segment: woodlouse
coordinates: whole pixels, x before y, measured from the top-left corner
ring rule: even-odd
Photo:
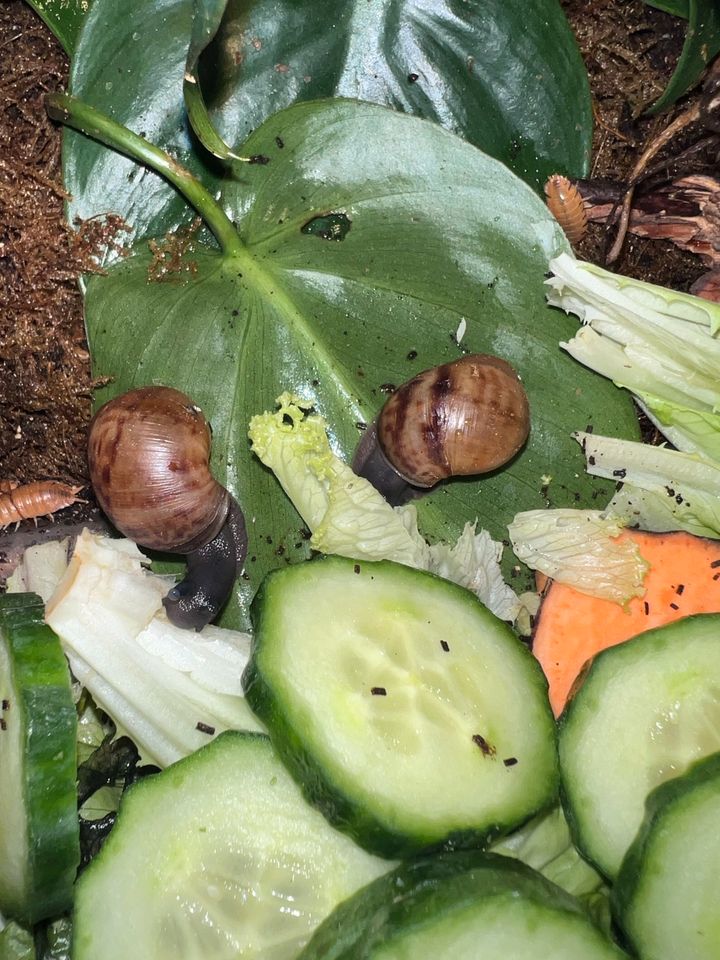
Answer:
[[[573,244],[579,243],[585,235],[587,228],[587,216],[582,197],[578,189],[567,177],[557,174],[552,174],[545,183],[544,190],[548,208],[563,229],[569,241]]]
[[[25,519],[35,519],[42,516],[51,516],[56,512],[81,500],[77,495],[83,487],[72,486],[55,481],[40,481],[22,485],[15,484],[11,481],[0,481],[0,531],[13,523],[18,524]]]

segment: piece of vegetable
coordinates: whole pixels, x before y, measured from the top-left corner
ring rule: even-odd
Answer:
[[[8,592],[18,592],[37,593],[45,603],[50,597],[67,569],[68,558],[69,538],[58,540],[49,540],[43,543],[30,546],[24,551],[20,561],[8,579],[6,587]]]
[[[560,344],[577,360],[631,391],[641,406],[662,433],[679,449],[720,459],[720,340],[716,335],[720,326],[720,305],[697,297],[614,274],[597,266],[576,260],[564,253],[550,261],[548,303],[578,315],[584,324],[573,339]]]
[[[598,898],[603,901],[603,919],[607,920],[609,912],[609,903],[604,886],[604,878],[588,863],[580,855],[573,844],[568,824],[562,808],[559,804],[553,808],[533,818],[516,831],[492,844],[489,848],[490,852],[518,859],[586,904],[590,908]]]
[[[390,560],[439,574],[470,589],[501,619],[513,620],[521,607],[513,590],[504,582],[499,563],[503,545],[493,541],[486,531],[476,532],[476,525],[468,523],[454,546],[439,543],[429,547],[419,532],[415,507],[411,505],[393,508],[368,481],[358,476],[330,447],[324,419],[308,412],[312,404],[286,393],[277,399],[278,410],[252,417],[249,429],[253,452],[274,472],[286,493],[311,531],[311,546],[320,552],[368,560]]]
[[[274,572],[265,580],[253,605],[255,631],[252,655],[242,680],[249,703],[267,726],[280,754],[313,800],[333,822],[367,848],[391,856],[401,856],[443,843],[473,844],[508,831],[553,802],[557,785],[554,727],[541,670],[524,645],[468,591],[442,579],[399,564],[327,557]]]
[[[539,611],[535,619],[532,637],[532,650],[539,661],[548,680],[550,701],[556,714],[561,712],[573,686],[585,663],[598,652],[645,631],[696,613],[720,613],[720,543],[681,532],[662,534],[626,529],[617,538],[619,543],[632,545],[647,565],[643,594],[622,605],[610,600],[592,597],[570,585],[555,580],[545,586]]]
[[[4,960],[36,960],[36,955],[32,933],[12,921],[3,926],[2,918],[0,918],[0,957]]]
[[[240,678],[249,654],[249,635],[209,626],[197,633],[174,627],[162,612],[161,600],[167,592],[168,581],[142,569],[147,560],[135,545],[126,540],[103,539],[84,531],[77,543],[66,574],[48,603],[45,617],[61,639],[74,674],[121,729],[129,734],[146,757],[162,767],[194,751],[223,729],[259,730],[261,726],[243,698]]]
[[[646,815],[639,833],[624,860],[612,895],[617,916],[639,957],[661,960],[688,958],[695,960],[716,960],[720,954],[720,888],[718,884],[720,857],[720,756],[720,752],[695,764],[684,774],[661,785],[648,797]]]
[[[404,864],[366,887],[340,906],[324,921],[297,960],[429,960],[448,958],[455,960],[535,960],[544,956],[558,960],[618,960],[626,955],[593,925],[576,900],[525,865],[503,857],[475,851],[446,853]]]
[[[720,750],[720,614],[700,614],[648,631],[596,655],[559,721],[559,749],[563,794],[563,801],[576,845],[608,878],[615,879],[623,858],[643,821],[645,798],[655,786],[684,772],[692,762]]]
[[[614,479],[623,485],[608,504],[607,511],[622,517],[626,523],[654,531],[684,530],[695,535],[720,538],[720,462],[694,454],[683,453],[671,449],[580,432],[574,435],[584,449],[588,473]]]
[[[309,806],[275,754],[267,737],[257,734],[228,732],[186,759],[131,788],[124,797],[115,827],[99,854],[77,882],[73,957],[77,960],[125,960],[134,954],[147,960],[241,957],[251,960],[292,960],[317,926],[335,905],[394,865],[369,855],[328,825],[320,813]]]
[[[75,785],[77,724],[68,667],[56,634],[43,623],[43,602],[35,594],[6,594],[0,597],[0,911],[28,925],[67,909],[72,901],[72,887],[80,855]]]
[[[528,511],[517,514],[508,527],[508,534],[517,557],[531,568],[558,582],[566,583],[585,594],[622,604],[644,593],[643,581],[649,565],[633,539],[619,537],[625,523],[610,512],[583,510],[559,509]]]

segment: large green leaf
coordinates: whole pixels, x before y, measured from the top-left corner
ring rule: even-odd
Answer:
[[[195,271],[179,273],[175,282],[148,282],[149,255],[140,253],[89,281],[85,305],[95,374],[115,378],[98,400],[140,383],[165,382],[185,390],[204,408],[214,427],[214,470],[238,498],[247,516],[251,540],[247,575],[224,622],[243,622],[248,601],[265,570],[306,554],[301,522],[272,476],[250,454],[246,433],[250,415],[272,407],[276,396],[288,388],[310,399],[328,421],[336,448],[349,459],[364,425],[376,415],[387,390],[425,368],[470,351],[491,352],[509,359],[520,372],[530,397],[533,425],[527,449],[505,470],[493,476],[445,484],[419,503],[421,527],[430,538],[454,538],[467,520],[477,518],[500,539],[517,509],[604,502],[610,491],[585,475],[581,451],[569,434],[590,424],[604,434],[636,437],[637,427],[630,402],[615,387],[574,363],[557,345],[573,333],[576,322],[545,306],[543,284],[549,258],[567,245],[555,222],[534,192],[502,165],[436,125],[374,105],[338,100],[296,105],[270,118],[243,147],[268,162],[244,167],[242,179],[223,185],[222,203],[233,212],[242,242],[221,251],[201,247],[192,253]],[[458,346],[456,335],[463,322],[467,329]]]
[[[652,106],[649,113],[656,113],[670,106],[696,85],[709,63],[720,50],[720,2],[716,0],[686,0],[685,4],[652,4],[670,12],[689,18],[685,40],[681,54],[672,76],[662,95]],[[677,6],[677,12],[669,8],[673,6]]]
[[[221,134],[236,144],[279,108],[298,100],[336,94],[383,102],[438,121],[505,162],[537,188],[555,170],[579,176],[586,172],[592,131],[588,81],[577,47],[557,0],[536,0],[531,4],[491,0],[244,0],[229,7],[215,44],[203,54],[203,86]],[[198,0],[199,17],[193,34],[193,0],[94,0],[72,64],[71,92],[172,153],[212,186],[222,173],[193,149],[183,105],[183,83],[187,55],[193,68],[208,29],[212,35],[220,6],[216,0]],[[87,218],[113,210],[125,218],[140,237],[161,234],[188,215],[172,190],[158,177],[116,157],[72,132],[65,143],[66,186],[73,197],[69,216]]]
[[[193,146],[183,103],[183,76],[193,18],[193,0],[94,0],[72,62],[70,87],[76,95],[172,154],[179,162],[200,176],[211,189],[217,186],[222,171],[216,171]],[[125,218],[137,237],[161,235],[167,230],[192,219],[192,212],[166,181],[153,172],[113,153],[71,130],[67,130],[63,150],[64,180],[71,197],[68,219],[86,219],[113,212]]]
[[[29,3],[59,40],[68,56],[73,55],[80,31],[92,4],[92,0],[28,0]]]
[[[236,145],[274,111],[296,101],[339,95],[379,103],[438,122],[503,162],[538,189],[550,173],[560,171],[581,177],[587,171],[592,125],[588,79],[575,40],[557,0],[535,0],[530,4],[499,0],[243,0],[196,0],[203,36],[213,35],[219,9],[226,8],[223,21],[199,61],[202,88],[211,116],[225,140]]]
[[[689,16],[690,0],[645,0],[646,5],[651,6],[664,12],[687,19]]]

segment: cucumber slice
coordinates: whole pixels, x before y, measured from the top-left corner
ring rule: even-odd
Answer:
[[[514,860],[477,851],[441,854],[403,865],[370,885],[339,906],[319,928],[298,960],[477,960],[536,960],[551,957],[556,960],[615,960],[627,956],[593,925],[576,900],[524,864]]]
[[[255,627],[253,654],[243,677],[247,700],[267,726],[281,756],[314,803],[337,825],[370,851],[401,857],[438,844],[472,845],[511,829],[554,800],[557,783],[555,725],[548,702],[546,681],[536,661],[504,622],[499,621],[469,591],[438,577],[393,562],[358,562],[338,557],[327,557],[275,571],[265,580],[252,608]]]
[[[393,865],[366,853],[328,825],[322,816],[307,804],[275,754],[268,738],[261,734],[226,732],[191,756],[130,788],[122,801],[117,821],[102,849],[76,884],[73,960],[124,960],[135,955],[145,960],[288,960],[295,957],[322,919],[340,902]]]
[[[564,799],[568,819],[577,847],[610,878],[616,877],[621,862],[644,817],[644,803],[649,792],[660,783],[685,771],[691,763],[720,749],[720,615],[710,614],[689,617],[650,631],[600,653],[590,664],[582,683],[560,719],[559,749]]]
[[[682,957],[697,960],[716,960],[720,955],[720,765],[720,753],[695,763],[685,775],[669,781],[654,790],[648,798],[646,816],[639,833],[624,859],[613,894],[613,902],[619,922],[639,955],[646,960],[677,960]]]
[[[77,721],[67,663],[56,635],[43,623],[44,609],[41,599],[33,594],[6,594],[0,597],[0,816],[0,912],[29,924],[65,910],[71,905],[73,884],[80,857],[76,787],[76,741]]]

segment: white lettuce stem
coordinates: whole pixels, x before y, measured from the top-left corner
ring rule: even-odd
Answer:
[[[551,276],[547,282],[549,303],[577,315],[583,324],[574,337],[560,345],[578,361],[632,392],[664,435],[682,451],[702,453],[711,457],[720,456],[720,353],[720,306],[697,297],[627,278],[562,254],[550,262]]]

